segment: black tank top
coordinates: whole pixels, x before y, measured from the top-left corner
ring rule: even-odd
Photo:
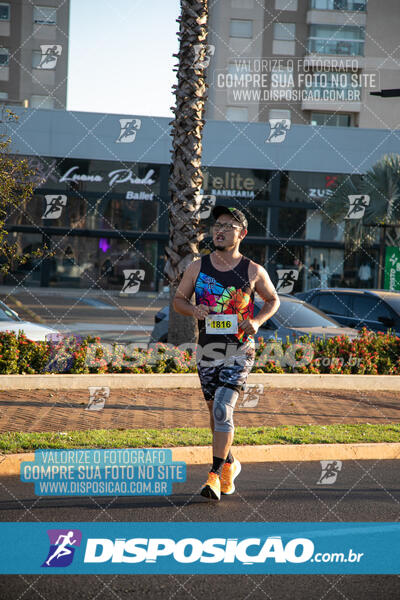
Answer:
[[[204,304],[211,307],[212,313],[227,314],[238,314],[238,324],[245,319],[254,317],[254,293],[251,289],[248,275],[249,259],[243,256],[237,266],[228,271],[220,271],[214,268],[211,262],[210,255],[202,255],[200,270],[196,280],[195,289],[196,304]],[[254,336],[246,335],[242,329],[238,328],[238,334],[206,334],[205,320],[199,320],[199,346],[215,342],[224,342],[239,345],[244,344],[255,347]]]

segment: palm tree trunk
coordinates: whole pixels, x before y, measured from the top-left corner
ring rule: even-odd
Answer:
[[[201,170],[203,115],[206,96],[205,68],[194,68],[195,52],[194,46],[200,45],[205,58],[206,50],[208,7],[208,0],[181,0],[180,30],[178,35],[180,44],[178,59],[177,83],[174,87],[176,99],[176,105],[173,111],[175,115],[172,125],[172,162],[169,186],[171,197],[169,212],[169,223],[170,239],[166,251],[168,259],[164,271],[170,280],[170,306],[168,342],[177,345],[186,342],[195,342],[197,338],[197,323],[194,318],[180,315],[173,310],[172,302],[183,273],[187,266],[198,256],[198,245],[202,238],[198,213],[200,199],[199,194],[203,180]]]

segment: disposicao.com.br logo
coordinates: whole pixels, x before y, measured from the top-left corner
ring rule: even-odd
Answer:
[[[270,536],[266,538],[246,538],[241,540],[234,538],[210,538],[203,540],[192,537],[188,537],[177,540],[169,538],[118,538],[114,539],[102,538],[91,538],[87,540],[84,558],[84,563],[105,563],[109,561],[113,563],[155,563],[160,559],[169,557],[178,563],[188,564],[197,562],[210,564],[239,562],[245,565],[259,564],[271,560],[277,563],[304,563],[308,561],[314,562],[314,542],[307,538],[294,538],[284,543],[281,536]],[[345,553],[315,553],[315,562],[349,562],[359,561],[363,554],[354,552],[350,548],[347,559]]]
[[[298,573],[389,574],[400,573],[400,522],[350,522],[346,523],[282,522],[156,522],[150,521],[128,522],[64,522],[55,524],[51,522],[43,523],[0,523],[0,574],[33,573],[103,574],[110,573],[150,574],[181,573],[227,574],[258,573]],[[145,500],[151,505],[154,500],[150,498]]]
[[[82,538],[82,534],[80,530],[74,529],[67,530],[61,529],[54,529],[46,531],[49,537],[50,545],[47,557],[41,567],[66,567],[70,565],[74,557],[75,548],[80,546]]]

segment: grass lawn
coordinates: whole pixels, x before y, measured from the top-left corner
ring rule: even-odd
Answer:
[[[92,430],[61,432],[26,433],[20,432],[11,432],[0,434],[0,452],[4,454],[27,452],[42,448],[57,448],[61,449],[78,448],[138,448],[157,447],[161,448],[183,446],[204,446],[211,445],[211,432],[205,428],[176,428],[172,429]],[[392,442],[400,442],[400,424],[364,424],[348,425],[344,424],[328,425],[305,425],[270,427],[236,427],[234,445],[291,444],[310,444]]]

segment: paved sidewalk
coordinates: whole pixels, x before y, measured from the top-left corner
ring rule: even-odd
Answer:
[[[209,427],[208,412],[201,391],[194,389],[139,389],[135,390],[111,389],[103,410],[96,412],[85,410],[89,399],[89,393],[87,389],[76,391],[56,391],[44,390],[0,392],[0,432],[11,431],[65,431],[70,430],[134,428]],[[235,413],[235,425],[240,426],[268,426],[306,424],[361,423],[383,423],[400,422],[400,392],[375,392],[339,390],[334,391],[270,389],[261,394],[257,407],[243,407],[243,392],[239,399]]]

